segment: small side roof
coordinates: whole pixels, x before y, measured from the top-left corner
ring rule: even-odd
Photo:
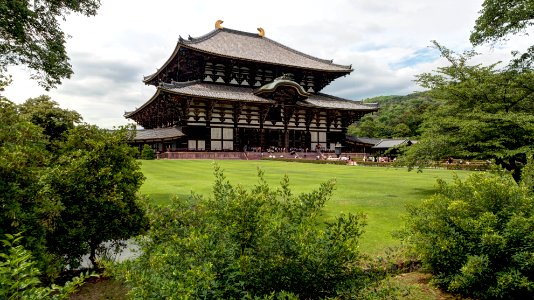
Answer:
[[[378,144],[381,140],[382,139],[363,137],[359,137],[348,135],[347,134],[346,138],[348,141],[356,143],[371,145],[374,145]]]
[[[402,145],[412,144],[416,142],[408,139],[383,139],[378,143],[371,148],[376,149],[388,149],[400,146],[401,145]]]
[[[170,127],[166,128],[145,129],[137,130],[134,139],[135,142],[152,141],[162,141],[175,139],[180,137],[185,136],[180,127]]]

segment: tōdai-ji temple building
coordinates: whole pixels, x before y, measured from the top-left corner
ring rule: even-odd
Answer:
[[[288,150],[292,148],[314,150],[319,144],[322,149],[333,149],[335,144],[344,142],[347,127],[367,113],[376,111],[378,107],[321,93],[322,89],[335,79],[347,75],[353,71],[351,66],[340,65],[302,53],[265,37],[263,29],[258,28],[259,33],[252,33],[223,28],[218,20],[215,30],[201,37],[184,39],[180,37],[176,47],[169,58],[155,73],[144,78],[144,83],[156,86],[156,92],[144,105],[124,115],[143,127],[136,136],[136,144],[150,144],[159,151],[241,151],[245,148],[263,150],[272,147]]]

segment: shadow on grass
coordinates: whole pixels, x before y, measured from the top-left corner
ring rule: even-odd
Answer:
[[[144,194],[150,199],[153,204],[162,205],[166,205],[171,203],[171,199],[175,196],[182,199],[186,199],[191,197],[191,194],[182,194],[162,193],[154,193],[152,194]]]
[[[421,199],[425,199],[436,194],[437,190],[434,188],[419,188],[415,187],[414,189],[413,187],[414,194],[421,195]]]

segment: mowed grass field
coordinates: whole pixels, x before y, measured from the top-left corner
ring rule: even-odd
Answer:
[[[241,184],[246,187],[251,187],[257,183],[257,169],[261,168],[265,173],[265,177],[272,188],[277,188],[284,174],[288,174],[294,194],[310,191],[318,187],[320,183],[332,178],[336,178],[336,188],[331,200],[326,204],[324,218],[329,219],[340,213],[363,212],[367,217],[367,224],[361,243],[361,251],[372,255],[380,254],[388,247],[401,244],[390,234],[402,227],[406,204],[418,203],[436,192],[436,179],[441,178],[450,182],[456,173],[461,179],[469,174],[465,171],[455,171],[428,169],[420,173],[415,171],[409,172],[404,168],[395,168],[314,164],[293,162],[224,160],[215,162],[223,169],[226,176],[233,185]],[[140,192],[149,195],[156,204],[167,205],[173,195],[188,197],[192,192],[209,197],[212,191],[214,160],[155,160],[153,161],[142,161],[142,170],[146,178]]]

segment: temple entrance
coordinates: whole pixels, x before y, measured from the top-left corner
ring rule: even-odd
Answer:
[[[309,143],[309,139],[306,138],[306,132],[302,130],[288,130],[288,145],[284,145],[284,138],[285,138],[283,130],[275,129],[264,129],[264,140],[263,151],[272,147],[281,149],[284,148],[288,148],[285,150],[294,149],[300,149],[304,150],[310,147]],[[261,147],[261,133],[260,129],[246,128],[239,128],[239,140],[240,149],[243,149],[245,146],[252,149]]]

